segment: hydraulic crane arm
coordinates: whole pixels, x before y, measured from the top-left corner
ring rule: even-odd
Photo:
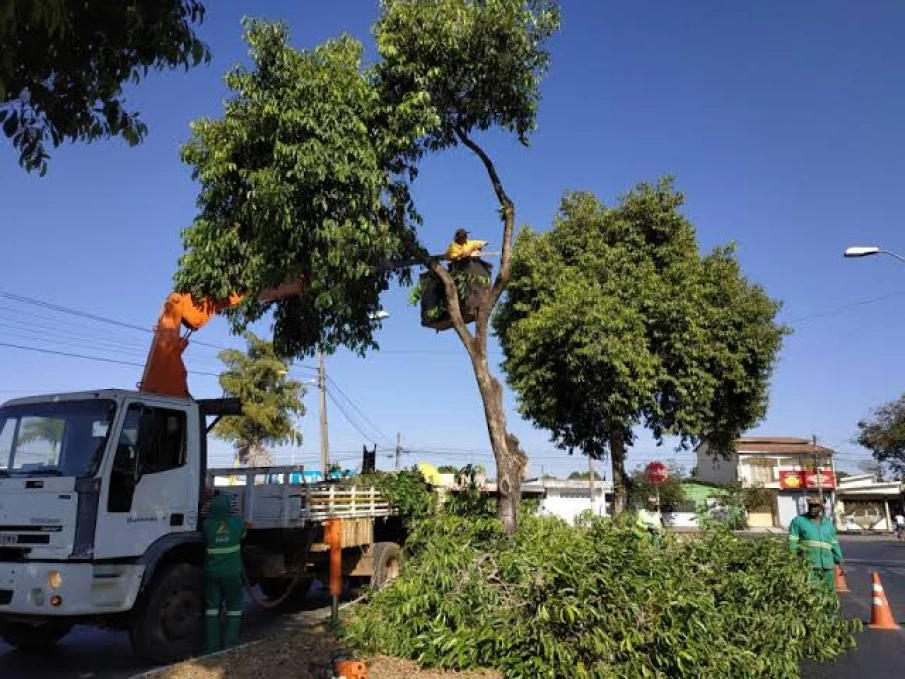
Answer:
[[[190,334],[206,325],[212,317],[226,309],[236,306],[242,302],[244,296],[233,293],[225,300],[202,299],[197,301],[188,293],[172,293],[165,302],[154,330],[154,336],[145,365],[142,379],[138,386],[141,391],[180,397],[189,397],[187,373],[182,356],[188,345]],[[302,289],[301,282],[294,282],[264,292],[257,298],[263,304],[299,294]],[[180,333],[182,326],[188,330],[185,336]]]

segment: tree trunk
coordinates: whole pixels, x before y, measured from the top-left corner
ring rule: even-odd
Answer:
[[[430,270],[438,276],[443,284],[447,302],[447,309],[454,328],[470,357],[484,408],[485,418],[497,469],[497,515],[508,534],[513,534],[518,526],[522,479],[527,465],[527,455],[520,449],[517,439],[506,432],[506,420],[503,405],[503,390],[499,381],[491,374],[487,359],[487,341],[490,316],[510,277],[512,244],[515,221],[515,206],[505,191],[491,159],[466,133],[465,129],[457,129],[456,134],[461,142],[479,157],[487,172],[500,206],[503,220],[500,267],[495,280],[476,311],[474,336],[470,332],[464,322],[453,277],[435,259],[427,261]]]
[[[613,510],[614,515],[619,515],[626,511],[628,502],[628,478],[625,471],[625,455],[624,434],[622,428],[617,426],[611,430],[609,444],[613,470],[614,501]]]
[[[518,444],[518,440],[506,431],[506,419],[503,404],[503,390],[498,380],[491,375],[485,352],[478,349],[473,356],[472,361],[476,379],[482,399],[489,436],[497,467],[497,517],[502,522],[507,533],[513,534],[518,526],[522,479],[527,465],[527,457]]]

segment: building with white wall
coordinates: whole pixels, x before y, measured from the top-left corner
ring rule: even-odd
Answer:
[[[810,439],[797,437],[744,437],[736,440],[736,450],[727,456],[703,442],[697,449],[697,478],[702,481],[727,485],[739,482],[744,487],[760,486],[776,491],[776,501],[772,511],[761,516],[749,516],[749,524],[787,527],[795,516],[803,511],[804,496],[809,495],[823,495],[827,502],[827,516],[834,516],[836,481],[832,449],[817,445]]]
[[[598,479],[593,482],[593,494],[588,479],[561,479],[541,478],[539,479],[526,479],[525,484],[544,489],[539,511],[543,514],[558,516],[569,522],[573,522],[583,512],[590,510],[601,516],[607,515],[613,498],[613,487],[611,482]]]

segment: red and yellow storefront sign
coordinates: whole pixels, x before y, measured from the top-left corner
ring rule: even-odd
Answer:
[[[779,481],[781,489],[790,490],[805,490],[834,489],[836,486],[836,481],[835,474],[831,471],[827,470],[823,470],[819,473],[812,471],[779,471]]]

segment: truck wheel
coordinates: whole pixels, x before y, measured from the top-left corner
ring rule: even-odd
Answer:
[[[0,621],[0,637],[10,645],[24,651],[40,651],[52,647],[71,631],[73,625],[62,621],[52,621],[33,624],[25,622]]]
[[[201,649],[204,631],[203,622],[204,605],[203,584],[203,573],[200,568],[187,564],[177,564],[168,567],[157,576],[134,617],[130,630],[130,640],[135,654],[156,663],[167,664],[186,658]]]
[[[401,549],[398,544],[391,542],[381,542],[373,545],[373,574],[371,578],[371,586],[377,589],[381,588],[398,577],[400,570]]]

